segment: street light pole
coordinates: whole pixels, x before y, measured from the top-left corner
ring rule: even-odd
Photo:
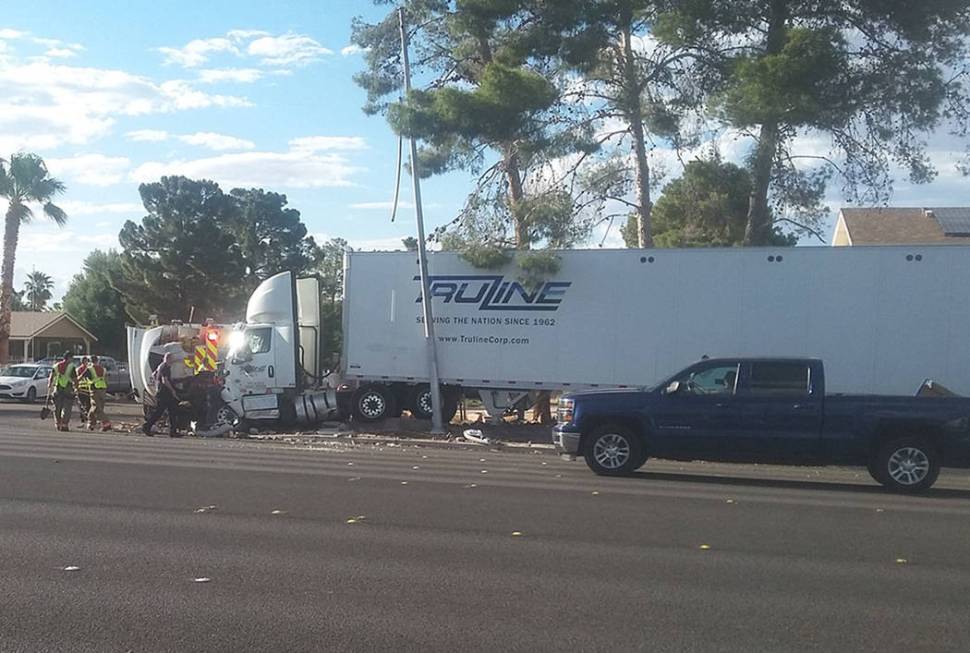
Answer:
[[[432,310],[425,238],[422,203],[415,140],[413,136],[409,136],[409,151],[417,227],[418,255],[422,293],[422,304],[426,343],[428,355],[432,412],[432,435],[444,434],[438,373],[437,350]],[[402,58],[405,98],[410,94],[411,87],[408,40],[403,8],[398,8],[402,51]]]

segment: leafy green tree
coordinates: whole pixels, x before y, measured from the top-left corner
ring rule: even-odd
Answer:
[[[649,247],[653,245],[651,188],[654,184],[647,148],[657,143],[683,145],[682,122],[689,109],[698,103],[684,73],[687,63],[694,52],[678,44],[661,44],[650,38],[650,30],[664,4],[657,0],[574,0],[568,3],[550,3],[543,0],[528,2],[528,11],[535,19],[530,24],[534,52],[541,57],[553,57],[558,65],[582,76],[580,83],[571,78],[561,97],[562,101],[590,109],[580,118],[598,126],[596,143],[608,156],[589,158],[597,149],[588,149],[570,169],[571,173],[588,168],[579,178],[577,201],[584,207],[594,206],[601,216],[608,205],[623,204],[636,219],[636,247]]]
[[[743,244],[747,219],[748,200],[752,185],[750,173],[742,167],[715,159],[709,160],[695,160],[688,163],[681,177],[670,182],[664,189],[652,210],[655,230],[655,245],[659,247],[729,247]],[[779,246],[794,245],[798,238],[792,234],[783,232],[779,225],[773,225],[770,239],[766,244]],[[623,230],[623,237],[628,247],[638,247],[637,216],[632,214]]]
[[[416,252],[418,249],[418,242],[416,238],[411,236],[409,236],[402,239],[402,244],[407,251],[412,251]]]
[[[127,220],[119,235],[122,252],[122,274],[118,286],[124,297],[127,312],[137,321],[145,323],[152,314],[164,322],[174,319],[187,320],[193,307],[196,320],[211,317],[220,321],[238,320],[244,308],[246,289],[242,282],[246,266],[232,230],[237,226],[237,207],[232,198],[224,194],[215,182],[197,181],[178,176],[169,176],[158,182],[139,185],[139,191],[147,213],[140,224]]]
[[[2,271],[0,271],[0,365],[9,360],[9,341],[11,320],[14,266],[20,227],[31,220],[34,214],[29,204],[33,203],[40,204],[45,216],[61,227],[67,222],[67,214],[52,201],[64,191],[64,184],[50,175],[42,158],[35,154],[17,153],[11,156],[8,164],[0,159],[0,198],[7,200],[8,206],[5,216]]]
[[[85,259],[81,273],[74,276],[63,299],[63,308],[89,331],[98,338],[99,345],[105,353],[119,357],[124,355],[126,346],[126,334],[125,329],[126,317],[124,299],[116,286],[123,276],[123,265],[122,256],[114,250],[103,251],[94,249]]]
[[[813,224],[823,212],[821,201],[829,176],[838,174],[849,202],[883,202],[891,192],[895,166],[903,167],[912,182],[927,182],[935,173],[925,151],[925,136],[946,125],[964,137],[970,124],[966,78],[970,6],[965,0],[910,0],[815,2],[729,0],[705,1],[672,0],[652,31],[661,42],[706,53],[714,43],[732,43],[731,53],[696,58],[692,77],[708,94],[710,106],[727,125],[758,138],[750,162],[752,181],[744,243],[761,245],[771,239],[771,207],[802,223]],[[802,155],[797,150],[797,137],[805,134],[828,138],[831,153]]]
[[[397,102],[402,84],[398,15],[396,11],[374,25],[355,19],[352,41],[365,49],[367,68],[354,79],[368,94],[365,113],[386,115],[395,132],[420,138],[419,174],[430,175],[458,169],[470,170],[479,177],[463,211],[450,226],[449,246],[462,250],[526,249],[541,243],[552,235],[544,219],[551,215],[548,206],[569,209],[553,218],[557,225],[575,216],[568,195],[536,173],[548,159],[585,146],[581,131],[560,128],[564,123],[548,112],[557,105],[558,89],[545,70],[535,67],[522,37],[525,0],[406,0],[403,4],[413,46],[413,74],[427,85]],[[550,203],[539,202],[539,196],[551,196]]]
[[[307,229],[298,210],[287,207],[287,199],[285,195],[260,189],[233,189],[229,196],[236,205],[235,218],[231,223],[231,230],[247,270],[247,290],[252,291],[263,280],[281,271],[291,270],[300,275],[313,269],[319,257],[319,250],[313,238],[307,235]]]
[[[342,349],[342,313],[344,254],[351,249],[343,238],[333,238],[320,246],[320,254],[318,261],[317,273],[321,282],[321,324],[323,332],[322,356],[328,367],[333,356],[340,353]]]
[[[30,310],[29,305],[24,300],[24,292],[13,290],[11,297],[12,311],[26,311]]]
[[[54,282],[51,276],[43,272],[36,270],[28,274],[24,286],[24,291],[31,311],[42,311],[46,309],[47,303],[52,297]]]

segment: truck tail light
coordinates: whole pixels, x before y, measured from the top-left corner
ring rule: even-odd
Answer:
[[[558,405],[557,413],[558,423],[569,423],[572,421],[574,412],[574,400],[567,398],[560,398]]]

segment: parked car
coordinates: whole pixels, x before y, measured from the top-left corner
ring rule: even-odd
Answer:
[[[50,366],[35,364],[19,364],[9,366],[0,370],[0,398],[17,399],[30,403],[39,398],[46,398],[49,377],[52,370]]]
[[[865,465],[874,479],[891,490],[913,492],[927,489],[936,481],[941,466],[970,467],[970,398],[947,396],[826,395],[823,362],[816,359],[716,359],[701,361],[651,389],[592,391],[566,395],[559,401],[559,422],[553,429],[553,443],[561,453],[583,456],[590,469],[601,475],[626,475],[641,467],[649,457],[680,460]]]

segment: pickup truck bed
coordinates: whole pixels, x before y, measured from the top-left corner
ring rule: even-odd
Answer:
[[[649,456],[672,459],[783,463],[866,465],[874,479],[893,490],[920,491],[933,485],[941,466],[970,467],[970,399],[961,397],[896,397],[865,395],[825,395],[823,362],[812,359],[715,359],[695,364],[653,389],[584,392],[565,396],[560,400],[559,421],[552,433],[559,452],[584,456],[594,473],[623,476],[642,466]]]

